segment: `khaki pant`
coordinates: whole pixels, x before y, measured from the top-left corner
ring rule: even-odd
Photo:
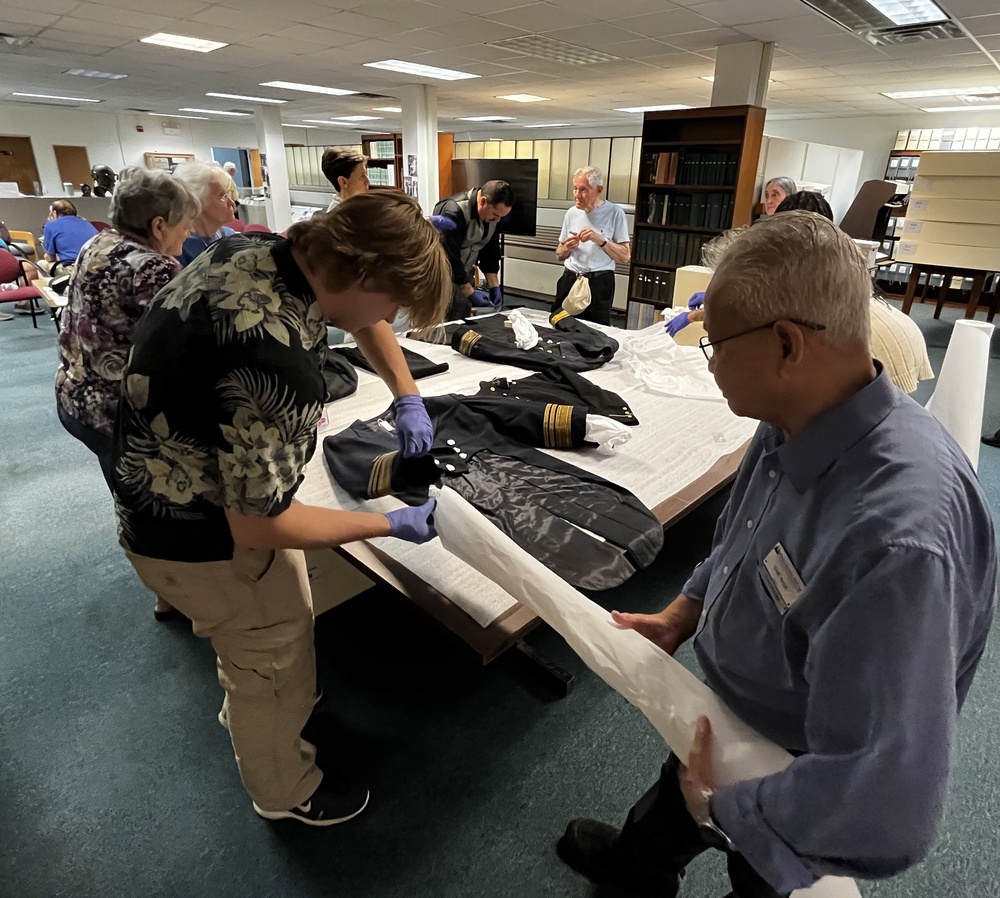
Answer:
[[[194,634],[209,638],[217,654],[218,679],[226,693],[224,709],[240,774],[247,792],[258,807],[266,811],[288,810],[306,801],[320,784],[322,773],[315,763],[315,747],[300,736],[312,710],[316,685],[316,669],[313,636],[314,617],[304,555],[301,550],[257,550],[236,547],[232,561],[189,563],[155,559],[125,552],[144,584],[192,620]]]

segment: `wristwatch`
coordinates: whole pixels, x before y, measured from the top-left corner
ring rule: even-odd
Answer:
[[[714,791],[706,790],[701,794],[704,801],[704,813],[697,818],[696,822],[699,826],[701,835],[704,841],[712,847],[722,850],[736,853],[737,849],[733,842],[715,820],[711,810],[711,801]]]

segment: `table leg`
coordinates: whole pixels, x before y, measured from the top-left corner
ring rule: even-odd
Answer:
[[[979,271],[974,275],[972,287],[969,300],[964,317],[968,319],[975,318],[976,313],[985,283],[986,271]]]
[[[915,294],[921,271],[919,266],[913,264],[903,301],[902,310],[904,314],[909,315],[914,300]]]

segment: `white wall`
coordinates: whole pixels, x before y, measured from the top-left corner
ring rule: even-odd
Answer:
[[[86,146],[91,164],[105,163],[117,171],[126,165],[143,165],[145,152],[170,153],[190,153],[201,159],[211,160],[211,146],[254,148],[258,146],[255,121],[251,118],[235,123],[181,119],[169,120],[181,131],[179,135],[163,134],[165,119],[139,114],[109,114],[89,110],[67,109],[29,104],[0,102],[0,129],[5,135],[30,137],[45,195],[62,195],[62,183],[52,146],[57,145]],[[287,128],[286,142],[318,144],[358,143],[359,133]]]

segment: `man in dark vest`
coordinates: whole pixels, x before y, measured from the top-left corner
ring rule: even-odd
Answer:
[[[447,318],[452,319],[468,316],[473,307],[501,308],[503,299],[498,276],[501,256],[499,221],[511,211],[514,201],[513,191],[509,183],[501,180],[490,180],[481,186],[442,200],[434,208],[435,215],[447,218],[456,225],[450,230],[442,230],[441,240],[452,267],[453,299]],[[486,277],[489,292],[478,289],[474,283],[474,269],[477,265]]]

